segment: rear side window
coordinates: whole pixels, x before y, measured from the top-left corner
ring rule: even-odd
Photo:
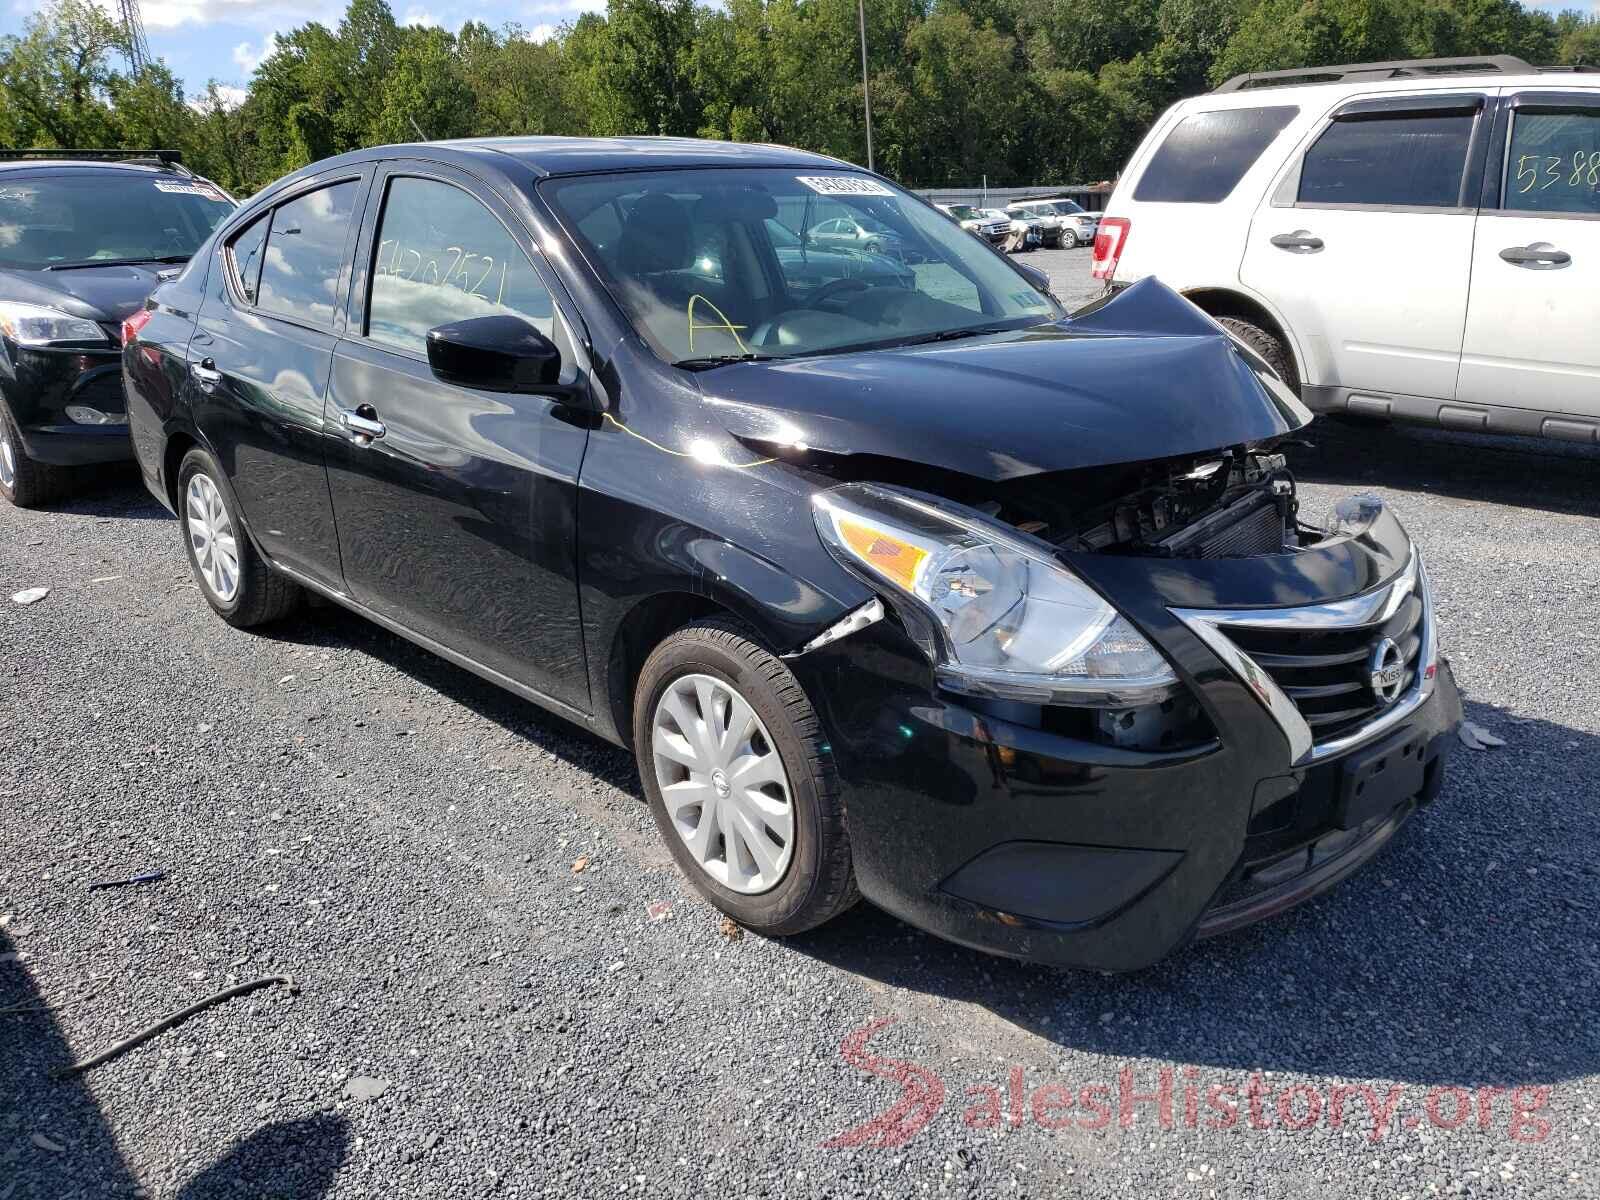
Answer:
[[[1335,120],[1307,153],[1301,171],[1298,202],[1311,205],[1354,204],[1393,207],[1458,207],[1461,202],[1461,187],[1476,113],[1469,111],[1434,114],[1399,113],[1389,116]]]
[[[260,276],[257,304],[263,309],[313,325],[331,326],[336,305],[338,284],[344,260],[346,237],[358,189],[357,181],[347,181],[312,191],[280,206],[274,212]]]
[[[262,253],[268,229],[269,216],[264,216],[254,221],[241,233],[235,236],[228,248],[229,269],[237,286],[247,303],[254,304],[258,297],[258,282],[261,271]]]
[[[1555,213],[1600,214],[1600,108],[1559,112],[1542,112],[1519,107],[1515,112],[1511,133],[1502,207],[1510,210]]]
[[[1151,159],[1134,191],[1135,202],[1217,203],[1225,199],[1267,147],[1299,111],[1295,106],[1279,106],[1193,113],[1177,124]]]

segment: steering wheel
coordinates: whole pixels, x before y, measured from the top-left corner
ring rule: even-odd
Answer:
[[[873,285],[859,278],[848,277],[832,281],[817,289],[806,301],[806,307],[817,308],[823,303],[847,292],[868,289]]]

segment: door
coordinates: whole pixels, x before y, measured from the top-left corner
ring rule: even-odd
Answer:
[[[362,175],[313,183],[224,240],[188,350],[195,423],[217,455],[255,540],[271,560],[332,588],[340,586],[341,568],[324,463],[329,438],[322,419],[333,349],[343,322],[350,240],[365,185]]]
[[[1459,401],[1600,418],[1600,93],[1564,93],[1554,90],[1526,90],[1513,95],[1502,118],[1509,126],[1503,153],[1485,186],[1485,208],[1478,218],[1462,364],[1457,392]],[[1548,423],[1544,432],[1591,438],[1593,429]]]
[[[550,698],[587,712],[588,690],[575,579],[576,482],[587,439],[586,367],[568,321],[561,316],[522,224],[476,181],[444,167],[391,167],[377,185],[360,249],[350,329],[334,352],[327,421],[345,430],[329,457],[329,474],[347,592],[369,609]],[[563,358],[562,383],[550,396],[481,391],[444,383],[429,370],[425,338],[430,327],[499,313],[524,317],[557,343]]]
[[[1314,402],[1317,388],[1348,388],[1366,392],[1448,399],[1454,391],[1461,351],[1478,177],[1474,164],[1487,140],[1485,93],[1450,94],[1350,102],[1340,107],[1271,191],[1251,224],[1239,278],[1285,315],[1302,362],[1302,377]]]

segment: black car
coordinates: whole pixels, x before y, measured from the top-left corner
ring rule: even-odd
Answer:
[[[123,354],[134,441],[148,487],[176,513],[202,593],[225,621],[244,627],[287,615],[307,591],[335,601],[634,752],[663,837],[697,888],[736,920],[769,935],[804,931],[865,898],[944,938],[1018,957],[1124,970],[1306,898],[1365,862],[1439,786],[1460,703],[1437,639],[1421,554],[1380,502],[1352,500],[1319,525],[1305,520],[1275,442],[1311,419],[1266,364],[1186,301],[1150,280],[1071,317],[1023,271],[908,192],[847,164],[794,150],[686,140],[530,138],[375,148],[318,163],[273,185],[229,219],[177,280],[157,289]],[[914,283],[847,276],[794,295],[765,225],[778,211],[844,206],[927,251]],[[719,277],[694,273],[696,239],[709,226],[722,232]]]
[[[71,480],[67,468],[131,459],[120,370],[121,324],[163,279],[171,278],[235,204],[219,188],[185,170],[175,152],[62,151],[0,151],[0,493],[16,505],[31,506],[57,496]]]

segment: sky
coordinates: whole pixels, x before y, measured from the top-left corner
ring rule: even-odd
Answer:
[[[142,0],[143,19],[152,53],[166,62],[192,94],[199,94],[213,78],[240,98],[257,63],[271,51],[274,36],[312,20],[335,26],[346,7],[343,0]],[[549,37],[558,26],[587,10],[604,10],[604,0],[490,0],[478,3],[460,3],[455,0],[389,0],[400,23],[441,26],[452,31],[471,18],[496,26],[515,21],[536,38]],[[1600,16],[1600,0],[1532,0],[1532,6],[1557,11],[1567,8],[1587,9]],[[0,11],[9,6],[20,17],[42,6],[45,0],[0,0]],[[118,0],[97,0],[115,14]]]
[[[314,20],[335,27],[346,8],[345,0],[142,0],[141,11],[152,55],[165,61],[192,94],[202,92],[209,79],[242,91],[257,63],[270,52],[274,36]],[[497,27],[514,21],[536,38],[549,37],[561,23],[574,19],[584,11],[605,9],[604,0],[491,0],[458,4],[455,0],[389,0],[397,20],[403,24],[434,25],[455,31],[467,20],[479,20]],[[0,0],[0,13],[9,7],[21,17],[43,6],[43,0]],[[117,0],[97,0],[113,14],[117,14]]]

